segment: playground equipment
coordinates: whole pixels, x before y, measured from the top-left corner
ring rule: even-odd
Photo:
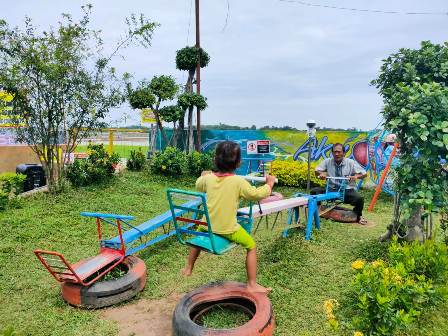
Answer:
[[[132,216],[83,212],[82,216],[96,219],[100,249],[99,255],[70,264],[62,254],[58,252],[42,250],[33,251],[44,266],[56,280],[62,283],[61,288],[63,298],[72,305],[89,308],[98,308],[117,303],[128,299],[143,289],[146,282],[146,266],[142,260],[132,255],[141,250],[165,239],[175,234],[175,230],[170,231],[165,229],[165,225],[172,221],[171,211],[168,211],[137,226],[130,225],[129,221],[135,218]],[[127,273],[118,279],[98,282],[101,278],[115,267],[123,267]],[[104,223],[117,227],[118,236],[104,240],[102,227]],[[183,204],[185,208],[194,209],[197,205],[194,201]],[[162,227],[165,234],[155,235],[155,230]],[[184,215],[187,210],[176,210],[176,216]]]
[[[368,209],[369,212],[373,211],[374,206],[381,190],[382,190],[384,184],[395,156],[398,147],[398,143],[395,143],[392,151],[388,159],[385,167],[382,173],[373,197],[369,206]]]
[[[178,239],[182,244],[197,247],[204,251],[216,254],[223,254],[236,245],[223,237],[213,233],[207,206],[205,193],[187,191],[176,189],[167,189],[167,195],[174,221],[176,232]],[[346,177],[328,177],[325,194],[311,195],[300,193],[295,194],[293,198],[286,199],[260,204],[255,208],[251,202],[248,207],[240,208],[237,212],[237,219],[241,226],[249,233],[252,231],[254,219],[285,210],[289,210],[287,224],[290,225],[299,221],[299,207],[308,206],[308,215],[305,236],[305,240],[310,240],[313,227],[313,222],[316,229],[320,229],[319,208],[318,203],[324,201],[337,200],[344,201],[346,183],[349,179]],[[197,209],[192,209],[178,204],[181,199],[190,199],[200,204]],[[182,210],[195,212],[197,218],[202,218],[201,220],[193,219],[174,215],[178,210]],[[266,178],[250,176],[245,178],[253,181],[264,182]],[[337,181],[338,190],[331,191],[331,185],[330,181]],[[190,229],[191,225],[201,225],[203,229],[196,231]],[[283,237],[288,237],[288,230],[287,226],[283,233]],[[182,223],[187,223],[189,227],[182,226]],[[193,238],[186,238],[187,234],[193,236]]]
[[[310,241],[313,227],[313,222],[316,229],[320,229],[319,203],[326,201],[339,201],[343,202],[345,194],[345,190],[349,177],[326,177],[326,190],[324,194],[311,195],[300,193],[293,194],[296,197],[301,197],[305,198],[308,209],[307,221],[305,231],[305,239]],[[291,225],[300,221],[300,213],[298,207],[293,207],[288,212],[287,224]],[[289,229],[287,227],[283,232],[283,237],[287,237]],[[333,208],[338,204],[335,202]]]

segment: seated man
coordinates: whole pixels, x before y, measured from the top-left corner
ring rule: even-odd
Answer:
[[[362,179],[368,176],[366,172],[358,163],[351,159],[345,158],[344,146],[340,143],[335,143],[332,150],[333,158],[329,158],[322,161],[316,168],[315,173],[318,178],[325,179],[327,176],[332,177],[348,177],[349,181],[345,191],[344,203],[350,204],[354,206],[353,210],[357,217],[357,222],[361,224],[366,224],[367,222],[362,216],[362,212],[364,203],[364,199],[355,189],[355,181],[358,179]],[[341,182],[337,180],[329,180],[330,185],[329,188],[333,191],[338,190]],[[325,193],[325,188],[319,187],[311,189],[311,194],[320,194]]]

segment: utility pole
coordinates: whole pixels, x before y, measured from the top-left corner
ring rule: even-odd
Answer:
[[[199,0],[195,0],[195,4],[196,38],[196,47],[198,51],[199,55],[198,60],[196,71],[196,92],[199,96],[200,92],[200,45],[199,12]],[[196,149],[199,153],[201,150],[201,125],[200,110],[198,106],[197,111],[197,140]]]

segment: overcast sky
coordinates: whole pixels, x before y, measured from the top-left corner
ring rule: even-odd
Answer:
[[[207,97],[209,108],[202,113],[203,124],[223,123],[242,126],[287,125],[303,129],[307,119],[316,119],[318,126],[347,128],[354,127],[366,130],[373,129],[381,120],[382,101],[375,88],[368,83],[377,76],[382,59],[402,48],[418,48],[421,40],[442,43],[447,40],[448,15],[421,15],[385,14],[305,6],[295,2],[283,2],[276,0],[201,0],[201,45],[212,57],[209,66],[201,71],[201,93]],[[186,75],[175,69],[175,51],[195,42],[194,0],[93,0],[89,1],[67,0],[20,0],[10,1],[0,0],[1,8],[8,8],[0,16],[10,24],[22,26],[26,14],[42,29],[57,25],[61,13],[71,13],[76,19],[81,16],[80,5],[87,3],[93,4],[92,28],[102,29],[105,42],[112,48],[126,29],[124,18],[131,13],[141,13],[162,25],[155,32],[151,49],[132,47],[122,53],[125,59],[114,59],[114,65],[122,72],[131,72],[136,80],[163,74],[174,76],[179,83],[185,84]],[[375,10],[406,12],[448,12],[448,0],[375,0],[304,0],[313,4]],[[112,113],[111,120],[116,120],[128,113],[127,124],[137,124],[140,118],[127,105]]]

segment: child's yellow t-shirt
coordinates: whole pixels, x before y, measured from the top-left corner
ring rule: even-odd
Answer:
[[[229,234],[237,231],[240,226],[237,222],[236,216],[240,198],[252,201],[257,201],[269,196],[271,192],[270,186],[266,184],[257,188],[253,186],[246,180],[239,176],[231,174],[225,174],[221,175],[215,174],[208,174],[198,178],[196,182],[196,190],[207,193],[207,205],[213,232],[220,234]]]

